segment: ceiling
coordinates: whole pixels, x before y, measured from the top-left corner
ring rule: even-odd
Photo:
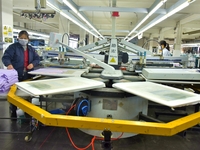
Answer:
[[[200,13],[199,8],[200,4],[200,0],[196,0],[187,7],[172,16],[161,22],[144,32],[143,36],[148,37],[158,38],[162,34],[164,39],[174,39],[176,36],[178,22],[180,21],[182,25],[182,39],[192,41],[200,39]],[[140,20],[146,16],[147,12],[143,10],[147,11],[156,0],[116,0],[116,9],[119,10],[119,17],[116,18],[116,33],[115,31],[116,36],[125,37],[137,24]],[[112,5],[112,0],[72,0],[77,6],[79,12],[83,13],[86,17],[99,32],[104,36],[111,36],[112,30],[112,19],[110,10]],[[21,27],[37,31],[48,34],[51,32],[59,32],[59,22],[60,14],[57,12],[54,18],[48,18],[47,20],[39,19],[32,19],[21,17],[21,12],[24,10],[35,10],[35,1],[31,0],[13,0],[13,10],[14,26]],[[138,29],[140,29],[151,21],[167,9],[180,0],[168,0],[159,10],[159,12],[154,14],[145,22]],[[72,22],[70,22],[70,33],[79,34],[80,30],[79,27]],[[62,3],[62,0],[55,0],[58,5],[67,10],[74,15],[74,14],[66,5]],[[43,11],[51,11],[52,9],[47,6]],[[86,26],[88,25],[83,22]],[[191,32],[196,31],[198,32]],[[191,33],[192,34],[186,34]]]

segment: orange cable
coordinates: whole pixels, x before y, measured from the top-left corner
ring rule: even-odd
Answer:
[[[70,140],[71,144],[72,142],[73,147],[77,149],[78,150],[85,150],[89,148],[92,144],[92,140],[89,144],[90,145],[88,145],[84,148],[80,148],[75,145],[72,139],[68,130],[68,128],[66,128],[66,131]]]
[[[94,148],[93,144],[95,139],[93,136],[93,138],[89,144],[84,148],[80,148],[76,146],[72,139],[70,134],[68,130],[68,128],[66,128],[66,131],[71,143],[75,149],[76,148],[78,150],[85,150],[87,149],[92,145]],[[68,113],[77,105],[74,105],[67,111],[66,115],[70,114]],[[94,150],[93,148],[92,150]]]
[[[71,143],[75,149],[76,148],[78,150],[85,150],[89,148],[91,146],[92,146],[92,150],[95,150],[94,145],[94,143],[96,139],[98,140],[102,140],[105,138],[98,138],[95,136],[94,136],[89,144],[84,148],[80,148],[76,146],[72,139],[70,134],[68,130],[68,128],[66,128],[66,131]],[[112,141],[117,140],[121,138],[123,134],[123,131],[120,136],[116,138],[113,138],[111,139]],[[76,106],[76,104],[74,105],[67,111],[66,115],[68,115],[71,110]]]

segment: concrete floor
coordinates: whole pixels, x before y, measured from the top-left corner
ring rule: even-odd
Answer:
[[[27,134],[4,134],[0,133],[0,150],[16,150],[14,149],[23,150],[33,150],[37,149],[46,150],[75,150],[70,141],[67,135],[65,128],[47,127],[41,127],[40,130],[35,131],[32,138],[31,142],[24,142],[24,138]],[[177,135],[169,137],[158,136],[146,135],[137,135],[133,137],[122,139],[117,140],[112,142],[113,150],[200,150],[200,132],[196,131],[188,130],[186,136],[184,137]],[[27,122],[19,126],[19,123],[10,121],[9,119],[5,120],[5,119],[0,121],[0,131],[22,131],[24,132],[29,131],[29,126]],[[88,145],[93,137],[84,133],[77,129],[69,129],[72,138],[75,144],[79,147],[84,147]],[[5,101],[0,101],[0,117],[9,117],[9,108],[8,110],[9,104]],[[101,140],[95,140],[94,144],[95,150],[102,150],[101,145]],[[92,150],[91,146],[88,150]]]

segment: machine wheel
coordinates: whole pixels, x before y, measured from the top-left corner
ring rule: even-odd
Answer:
[[[32,136],[30,135],[26,135],[28,136],[25,136],[24,140],[27,142],[30,142],[32,140]]]

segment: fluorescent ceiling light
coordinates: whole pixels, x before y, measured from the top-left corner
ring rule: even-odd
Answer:
[[[178,12],[188,6],[189,6],[190,3],[187,1],[185,2],[174,9],[165,15],[168,17]]]
[[[48,6],[57,12],[59,12],[59,14],[61,10],[57,7],[48,1],[47,2],[47,6]]]
[[[76,14],[90,27],[99,35],[100,35],[100,37],[104,39],[104,38],[99,32],[99,30],[98,32],[96,28],[94,28],[94,26],[92,24],[87,21],[85,17],[84,18],[80,12],[79,14],[79,12],[69,1],[65,0],[63,0],[63,3],[66,5]]]
[[[17,29],[13,29],[13,32],[20,32],[22,30]]]
[[[98,38],[99,38],[99,36],[95,34],[85,27],[78,22],[72,18],[68,16],[68,15],[61,11],[60,14],[66,18],[73,22],[88,32]]]
[[[136,26],[124,39],[127,39],[128,37],[129,36],[137,30],[146,20],[160,8],[167,0],[161,0],[149,13],[144,17],[146,18],[143,18],[141,22],[139,22]]]
[[[78,12],[78,11],[69,1],[65,0],[63,0],[63,4],[64,2],[66,6],[67,5],[73,12],[77,14]]]
[[[156,21],[152,23],[148,26],[143,29],[142,29],[135,35],[128,39],[126,40],[129,41],[134,38],[138,36],[140,34],[144,32],[152,27],[166,19],[174,14],[188,6],[190,6],[188,5],[196,0],[190,1],[186,0],[188,1],[186,1],[172,10],[170,11],[162,17],[157,20]]]
[[[88,25],[98,34],[100,35],[100,37],[104,39],[104,37],[98,32],[100,31],[96,31],[98,30],[92,26],[80,13],[77,13],[78,16]]]
[[[38,36],[45,38],[49,38],[49,35],[36,32],[30,31],[27,30],[27,31],[30,36],[32,36],[30,35],[35,36],[33,35]],[[18,33],[22,30],[18,29],[15,29],[14,27],[13,32],[18,32]],[[17,34],[17,36],[18,36],[18,35]]]
[[[83,26],[75,20],[74,19],[70,17],[66,14],[63,12],[58,8],[54,5],[48,1],[47,0],[47,5],[53,9],[54,10],[58,12],[63,16],[76,24],[91,34],[98,38],[100,37],[98,36]],[[66,1],[64,1],[68,3],[67,4],[70,2]],[[73,9],[71,8],[73,6],[72,5],[69,6],[71,6],[70,8]]]
[[[31,32],[27,32],[31,35],[34,35],[42,37],[49,38],[49,35],[41,34],[42,33]]]
[[[188,43],[184,44],[181,44],[182,47],[196,47],[200,46],[200,43]]]

